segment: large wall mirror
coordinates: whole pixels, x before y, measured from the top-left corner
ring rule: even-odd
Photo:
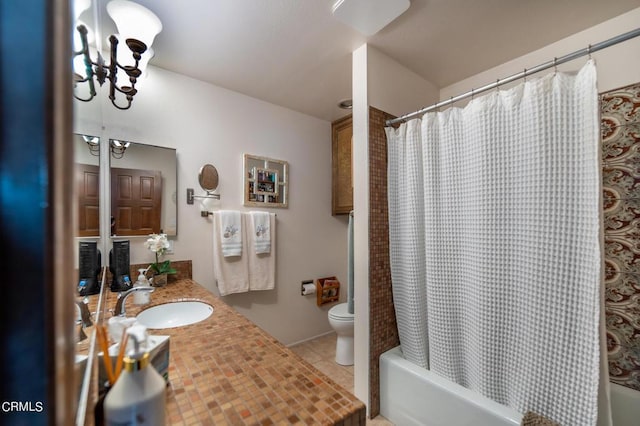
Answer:
[[[100,237],[100,162],[100,138],[92,135],[75,135],[74,137],[74,177],[75,191],[77,203],[78,225],[77,236],[82,237]]]
[[[101,263],[108,266],[108,235],[100,235],[108,229],[111,237],[131,237],[163,232],[170,236],[177,236],[177,157],[175,149],[149,145],[91,135],[74,134],[73,138],[74,148],[74,213],[77,217],[76,251],[80,240],[84,243],[96,241],[102,256]],[[77,424],[84,424],[84,418],[97,396],[89,385],[96,364],[93,347],[95,340],[92,336],[97,318],[96,312],[101,311],[99,295],[95,294],[87,297],[76,297],[77,310],[76,317],[76,383],[78,396],[77,411]],[[76,275],[80,265],[79,256],[76,260]],[[111,206],[110,211],[106,211],[107,204]],[[81,308],[87,308],[86,316]]]
[[[111,212],[110,223],[111,235],[120,237],[144,235],[163,232],[170,236],[177,236],[177,161],[175,149],[149,145],[109,138],[109,151]],[[75,180],[78,210],[78,237],[100,237],[100,184],[99,180],[100,160],[100,138],[88,135],[75,135]]]
[[[74,246],[76,251],[75,268],[73,280],[76,308],[74,319],[75,354],[74,387],[77,396],[76,411],[76,424],[84,424],[87,407],[91,405],[93,398],[90,394],[91,387],[89,383],[95,363],[92,358],[92,336],[97,315],[97,303],[88,304],[91,300],[98,301],[98,295],[86,297],[79,297],[76,289],[80,266],[79,241],[97,242],[97,246],[101,251],[100,242],[101,193],[100,172],[100,137],[92,135],[73,134],[74,182],[74,214],[77,227],[74,233],[76,239]],[[101,263],[105,262],[104,254]]]
[[[177,161],[175,149],[130,142],[110,138],[111,213],[111,236],[125,236],[146,235],[162,232],[170,236],[177,236]]]

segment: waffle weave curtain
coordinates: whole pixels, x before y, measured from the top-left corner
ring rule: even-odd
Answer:
[[[406,359],[521,412],[534,411],[564,425],[596,425],[599,372],[599,314],[601,280],[599,138],[598,103],[595,65],[591,60],[576,74],[558,73],[524,82],[512,89],[496,91],[472,100],[465,108],[452,108],[402,124],[398,129],[387,128],[390,241],[393,294],[402,349]]]

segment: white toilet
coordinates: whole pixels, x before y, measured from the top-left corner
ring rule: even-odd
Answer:
[[[354,361],[354,343],[353,339],[354,333],[354,314],[348,313],[348,303],[342,303],[330,308],[328,315],[329,323],[336,332],[337,336],[336,355],[335,359],[338,364],[345,365],[353,365]]]

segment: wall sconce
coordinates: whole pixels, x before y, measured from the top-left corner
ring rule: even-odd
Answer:
[[[138,79],[143,73],[147,62],[154,55],[151,46],[155,37],[162,29],[162,23],[155,14],[139,4],[126,0],[112,0],[106,6],[108,14],[115,23],[120,35],[110,35],[109,40],[110,48],[109,63],[107,64],[100,51],[96,50],[96,59],[92,60],[89,45],[90,31],[78,18],[82,12],[90,6],[90,0],[75,0],[74,9],[79,36],[80,50],[74,53],[75,62],[74,71],[74,90],[82,83],[87,83],[88,95],[85,97],[73,92],[76,99],[86,102],[91,101],[96,95],[94,78],[101,86],[109,80],[109,98],[115,107],[122,110],[130,108],[133,98],[137,92],[135,86]],[[133,63],[126,64],[126,56],[118,51],[119,40],[124,40],[124,43],[132,53]],[[125,73],[128,77],[129,84],[117,85],[117,74],[119,70]],[[122,93],[126,99],[126,104],[116,104],[116,93]]]
[[[116,159],[121,159],[124,155],[126,149],[130,146],[130,142],[125,141],[125,142],[113,139],[110,139],[110,149],[112,157]]]
[[[87,144],[91,155],[98,156],[99,156],[99,138],[95,136],[82,135],[83,139]]]

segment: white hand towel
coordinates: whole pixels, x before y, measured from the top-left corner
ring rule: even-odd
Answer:
[[[242,252],[242,216],[240,211],[221,210],[217,216],[219,221],[220,237],[223,257],[240,256]]]
[[[269,290],[274,289],[275,285],[276,259],[276,223],[275,214],[268,214],[269,218],[269,224],[271,232],[271,248],[269,253],[254,254],[251,249],[246,249],[248,260],[249,290]],[[254,247],[256,234],[253,232],[247,232],[246,244],[249,248]],[[250,221],[250,215],[246,215],[247,221]]]
[[[219,217],[220,212],[214,212],[213,229],[213,263],[214,275],[220,295],[223,296],[230,294],[245,292],[249,291],[248,258],[246,244],[242,245],[241,256],[236,256],[224,257],[222,245],[222,235],[223,231]]]
[[[254,233],[254,246],[256,254],[260,254],[269,253],[271,249],[271,239],[270,218],[270,214],[267,212],[252,211],[250,214],[250,224],[247,228],[249,231]]]

